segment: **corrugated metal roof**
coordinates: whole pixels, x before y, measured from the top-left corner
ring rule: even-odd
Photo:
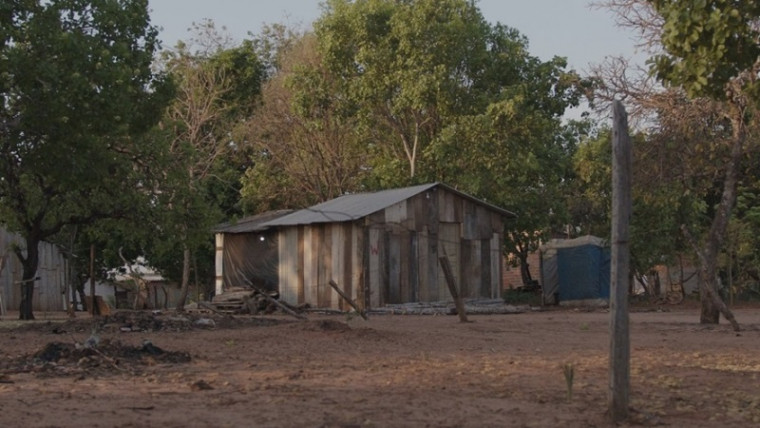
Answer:
[[[294,210],[275,210],[251,216],[232,222],[224,223],[216,226],[213,230],[214,233],[243,233],[267,230],[268,226],[263,226],[263,223],[291,213]]]
[[[322,223],[341,222],[357,220],[412,197],[435,187],[442,187],[450,191],[509,217],[516,217],[512,213],[465,194],[441,183],[431,183],[427,184],[368,193],[345,195],[332,200],[273,219],[261,224],[261,227],[289,226]]]

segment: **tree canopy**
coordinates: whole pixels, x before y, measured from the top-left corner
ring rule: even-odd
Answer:
[[[0,220],[12,230],[20,232],[26,241],[26,247],[14,249],[24,267],[23,279],[25,283],[21,312],[22,319],[32,318],[31,302],[32,284],[37,268],[37,243],[56,234],[66,225],[90,223],[96,219],[123,215],[136,198],[145,196],[149,191],[141,189],[143,169],[152,163],[152,148],[139,144],[140,140],[132,137],[145,131],[156,121],[170,94],[162,76],[153,72],[151,67],[158,44],[156,28],[150,25],[147,0],[59,0],[4,2],[0,10],[0,91],[3,101],[0,110],[0,196],[1,201]]]
[[[557,58],[544,62],[529,54],[527,39],[511,27],[488,23],[474,3],[462,0],[394,2],[378,0],[328,0],[314,32],[289,47],[284,66],[268,83],[262,101],[264,114],[252,119],[250,128],[258,133],[250,138],[259,148],[256,163],[246,176],[245,194],[248,200],[269,208],[315,203],[349,192],[386,188],[439,180],[521,214],[510,226],[509,251],[519,251],[524,256],[537,247],[538,240],[565,221],[563,187],[568,181],[570,158],[581,127],[563,125],[562,118],[566,108],[577,104],[588,84],[566,67],[565,59]],[[285,187],[304,191],[288,193]]]
[[[652,61],[653,69],[660,79],[671,85],[683,87],[690,96],[708,96],[712,98],[725,99],[727,94],[725,86],[747,70],[753,68],[760,54],[760,46],[757,42],[760,33],[755,25],[760,14],[760,3],[755,1],[701,0],[680,1],[672,0],[651,0],[650,3],[663,20],[661,43],[666,53],[655,56]]]

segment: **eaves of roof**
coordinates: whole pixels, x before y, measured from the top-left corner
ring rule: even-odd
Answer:
[[[292,210],[277,210],[275,211],[270,211],[240,219],[236,221],[219,224],[212,231],[215,233],[245,233],[261,231],[268,229],[269,226],[265,226],[262,224],[286,215],[294,211]]]

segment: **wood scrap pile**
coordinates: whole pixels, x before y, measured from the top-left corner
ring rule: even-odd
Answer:
[[[305,319],[298,309],[280,300],[278,291],[268,291],[256,288],[247,288],[241,287],[227,290],[222,294],[214,296],[211,302],[200,302],[197,307],[207,309],[219,314],[250,314],[254,315],[265,314],[272,314],[278,310],[300,319]]]
[[[211,302],[204,302],[200,307],[222,314],[268,314],[272,313],[276,310],[276,306],[270,302],[270,299],[275,299],[279,298],[279,293],[275,291],[267,293],[268,297],[256,290],[249,288],[240,287],[227,290],[224,293],[214,296]]]

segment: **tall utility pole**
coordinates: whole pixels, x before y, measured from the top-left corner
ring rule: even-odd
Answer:
[[[632,167],[631,142],[628,132],[627,114],[621,102],[617,100],[613,101],[612,175],[612,227],[611,234],[612,246],[611,250],[610,331],[610,354],[608,407],[610,416],[613,422],[623,421],[628,418],[629,393],[630,389],[630,351],[628,294],[630,279],[629,225],[631,217],[631,171]]]

